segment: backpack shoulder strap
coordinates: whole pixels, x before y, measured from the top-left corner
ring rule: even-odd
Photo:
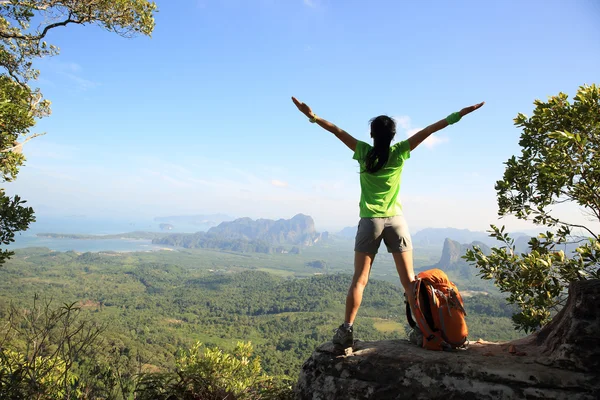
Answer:
[[[416,308],[412,310],[416,320],[416,323],[419,327],[423,333],[424,341],[430,341],[440,336],[438,335],[432,330],[423,313],[421,310],[420,297],[420,291],[422,280],[418,277],[414,282],[413,291],[415,300]]]

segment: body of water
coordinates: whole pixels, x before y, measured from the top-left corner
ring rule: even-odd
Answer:
[[[167,248],[167,246],[151,244],[151,240],[123,239],[79,239],[59,238],[37,237],[38,233],[88,234],[93,235],[106,235],[126,233],[135,231],[160,232],[160,223],[150,219],[138,219],[134,220],[89,218],[84,216],[60,217],[53,217],[36,216],[37,221],[31,224],[26,232],[16,233],[15,242],[8,246],[1,247],[11,250],[30,247],[44,247],[57,251],[96,252],[103,251],[131,252],[142,251],[154,251]],[[188,233],[208,230],[211,226],[204,226],[185,224],[175,224],[173,233]]]
[[[160,223],[150,219],[118,219],[94,218],[82,216],[60,217],[49,217],[36,215],[36,222],[32,223],[24,234],[29,235],[39,233],[87,234],[93,234],[97,235],[116,234],[126,233],[135,231],[156,232],[162,232],[160,228]],[[192,233],[209,230],[210,226],[179,223],[173,225],[173,232],[182,233]]]
[[[155,251],[164,249],[168,246],[152,244],[150,240],[114,239],[65,239],[38,237],[34,235],[26,234],[21,235],[17,235],[14,243],[5,247],[11,250],[30,247],[45,247],[57,251],[95,252],[104,251],[130,252],[145,251]]]

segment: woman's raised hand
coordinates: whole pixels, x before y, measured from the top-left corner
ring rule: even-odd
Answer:
[[[485,103],[486,102],[482,102],[475,105],[463,108],[460,112],[459,112],[461,116],[464,116],[478,109],[484,105]]]
[[[313,118],[313,113],[310,107],[304,103],[301,102],[294,97],[292,97],[292,100],[300,112],[301,112],[308,118]]]

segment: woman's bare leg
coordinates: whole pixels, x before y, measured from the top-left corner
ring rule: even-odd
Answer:
[[[370,271],[376,254],[363,253],[361,252],[355,252],[354,269],[354,274],[351,285],[348,291],[346,302],[345,321],[348,325],[353,323],[361,303],[364,289],[368,282]]]
[[[408,250],[408,251],[393,253],[394,260],[400,279],[402,285],[404,289],[410,305],[414,308],[415,306],[413,290],[411,283],[414,282],[415,278],[413,266],[413,257],[412,250]]]

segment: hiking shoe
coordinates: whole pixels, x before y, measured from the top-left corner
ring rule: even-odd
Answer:
[[[352,347],[353,343],[353,327],[345,328],[343,324],[335,330],[335,334],[332,340],[333,344],[337,347],[346,348]]]

